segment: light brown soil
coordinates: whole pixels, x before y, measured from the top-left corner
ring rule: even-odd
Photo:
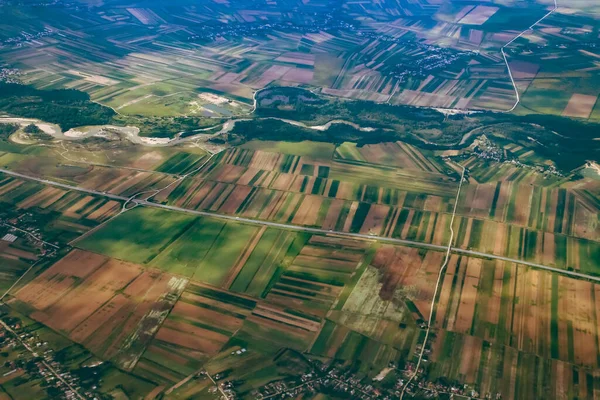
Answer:
[[[232,192],[227,198],[225,202],[219,209],[220,212],[227,214],[234,214],[249,194],[251,192],[252,188],[248,186],[240,186],[236,185]]]
[[[344,204],[344,200],[333,199],[329,207],[328,211],[321,227],[323,229],[334,229],[340,213],[342,209]]]
[[[460,302],[458,310],[454,329],[458,332],[467,333],[469,332],[472,324],[475,310],[475,305],[477,301],[477,289],[481,272],[482,264],[482,260],[480,259],[470,258],[467,265],[466,275],[464,281],[463,288],[460,297]]]
[[[324,198],[320,196],[306,195],[303,201],[293,218],[292,223],[297,225],[312,226],[317,224],[318,212]]]
[[[216,354],[222,346],[222,342],[212,341],[196,334],[200,332],[188,333],[190,332],[182,332],[163,326],[156,335],[156,339],[191,349],[199,351],[205,354]]]
[[[368,234],[370,233],[378,235],[380,234],[383,228],[383,225],[390,209],[389,206],[373,204],[371,206],[363,224],[359,232],[363,234]]]

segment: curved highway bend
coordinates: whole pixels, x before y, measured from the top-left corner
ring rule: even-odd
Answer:
[[[212,212],[194,210],[152,202],[147,200],[138,199],[80,187],[31,176],[0,168],[0,173],[15,177],[69,190],[77,191],[120,201],[128,201],[140,205],[203,216],[277,228],[319,234],[333,234],[353,238],[367,239],[390,243],[441,251],[447,251],[448,246],[420,242],[416,241],[365,234],[345,232],[300,226],[290,224],[266,221],[256,219],[220,214]],[[576,278],[591,280],[600,283],[600,277],[562,269],[532,262],[505,257],[472,250],[451,247],[452,253],[511,262],[557,273]]]

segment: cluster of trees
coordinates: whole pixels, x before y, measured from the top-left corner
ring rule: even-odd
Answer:
[[[271,123],[257,122],[249,123],[237,132],[250,138],[267,138],[271,140],[312,140],[333,142],[352,141],[361,144],[400,140],[425,148],[434,149],[457,148],[469,146],[478,135],[473,136],[466,143],[460,144],[463,137],[473,129],[489,126],[499,126],[505,138],[534,150],[540,156],[555,162],[559,169],[569,171],[580,166],[587,160],[600,160],[600,124],[558,116],[530,114],[525,116],[488,112],[474,114],[445,116],[436,110],[406,106],[395,106],[367,101],[320,98],[305,90],[297,88],[273,88],[260,92],[259,105],[256,114],[261,117],[275,117],[299,120],[309,124],[321,124],[334,119],[343,119],[360,125],[380,128],[369,132],[359,131],[348,126],[336,125],[324,132],[305,132]],[[438,136],[431,132],[439,132]]]
[[[19,125],[15,124],[0,124],[0,139],[6,139],[15,132],[19,129]]]
[[[390,137],[390,133],[382,134],[382,132],[390,130],[395,132],[395,140],[415,138],[420,142],[424,139],[429,140],[429,135],[425,132],[437,131],[445,133],[437,138],[436,145],[449,145],[459,142],[464,134],[477,126],[476,121],[463,115],[458,115],[447,117],[435,110],[406,106],[397,106],[377,103],[370,101],[337,99],[333,98],[319,98],[315,95],[305,90],[296,88],[274,88],[260,92],[259,105],[256,114],[260,117],[275,117],[299,120],[309,124],[322,124],[334,119],[340,119],[353,122],[364,127],[380,128],[370,132],[361,132],[361,142],[374,143]]]
[[[223,123],[225,119],[208,118],[198,117],[149,117],[127,116],[119,115],[113,118],[113,123],[121,126],[132,125],[140,128],[140,136],[163,137],[173,137],[178,134],[183,132],[183,137],[194,134],[193,130],[209,127]]]
[[[406,106],[396,106],[365,101],[321,97],[301,88],[268,88],[257,95],[258,105],[255,117],[272,117],[302,121],[308,124],[321,124],[337,119],[353,122],[364,127],[374,127],[372,131],[361,131],[346,125],[335,125],[324,131],[305,129],[274,120],[256,120],[237,123],[229,138],[233,143],[251,139],[298,141],[307,140],[337,143],[348,141],[364,144],[401,140],[426,148],[444,149],[468,146],[470,141],[459,145],[464,135],[477,128],[501,124],[505,137],[533,149],[540,155],[554,161],[562,170],[570,170],[579,166],[586,160],[596,160],[600,158],[599,124],[556,116],[538,115],[519,116],[486,112],[469,115],[445,116],[436,110]],[[57,123],[64,131],[77,126],[112,124],[138,126],[142,136],[171,137],[183,132],[187,136],[195,130],[216,125],[226,120],[197,117],[145,117],[117,115],[112,109],[91,101],[88,94],[75,90],[39,90],[29,86],[5,83],[0,83],[0,112]],[[0,138],[6,138],[17,130],[19,126],[8,124],[0,124]],[[44,135],[34,124],[24,129],[29,134]]]
[[[64,130],[79,126],[109,124],[116,113],[111,109],[91,101],[88,94],[75,90],[39,90],[29,86],[6,83],[0,83],[0,111],[10,114],[28,118],[35,118],[57,124]]]

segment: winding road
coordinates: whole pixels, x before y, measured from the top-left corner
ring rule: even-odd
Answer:
[[[557,0],[554,0],[554,8],[547,13],[542,17],[512,39],[501,47],[501,52],[508,71],[509,76],[515,92],[516,100],[514,104],[510,109],[505,111],[507,113],[514,111],[520,102],[520,95],[509,64],[505,50],[509,46],[518,39],[531,30],[545,19],[555,12],[558,8]]]

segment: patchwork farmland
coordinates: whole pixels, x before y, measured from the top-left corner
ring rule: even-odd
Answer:
[[[402,379],[402,369],[410,369],[423,342],[423,325],[427,319],[444,253],[380,243],[375,235],[446,245],[457,184],[443,158],[402,143],[393,143],[404,156],[392,161],[383,157],[386,147],[357,148],[345,143],[326,155],[297,155],[236,148],[220,153],[195,173],[151,199],[180,207],[333,230],[330,234],[322,235],[139,206],[120,214],[121,204],[114,201],[109,213],[96,220],[103,225],[73,243],[77,248],[29,281],[10,298],[9,306],[85,347],[89,351],[175,395],[206,392],[211,384],[196,374],[199,369],[249,378],[237,390],[245,395],[283,375],[290,379],[313,368],[305,359],[297,359],[298,371],[281,372],[277,359],[288,352],[329,363],[371,381],[385,370],[386,379]],[[507,262],[453,255],[443,278],[434,313],[434,336],[428,344],[428,379],[443,377],[468,385],[480,393],[500,393],[507,398],[540,397],[542,393],[564,396],[576,387],[579,393],[591,393],[595,383],[576,384],[576,374],[596,374],[595,284]],[[597,216],[594,181],[585,181],[576,186],[555,181],[547,186],[503,179],[493,183],[466,183],[459,197],[455,225],[455,246],[596,274],[597,233],[584,227],[587,216]],[[1,199],[25,210],[49,210],[85,220],[103,205],[94,197],[13,178],[3,179]],[[371,240],[344,237],[343,232],[374,233]],[[536,375],[537,389],[518,382],[528,374]],[[524,216],[517,211],[526,200],[532,210]],[[454,354],[470,353],[456,365]],[[555,218],[537,218],[536,209]],[[165,161],[175,166],[181,162],[172,156]],[[552,385],[552,376],[558,376],[563,385]],[[267,369],[264,376],[256,375],[258,366]],[[249,365],[244,373],[233,365]]]
[[[107,359],[114,358],[121,367],[129,370],[137,361],[149,340],[185,287],[187,280],[149,270],[145,271],[139,266],[84,251],[74,250],[49,269],[45,271],[17,293],[14,306],[18,309],[29,310],[28,314],[34,319],[84,345],[94,353]]]
[[[276,1],[261,8],[213,2],[196,7],[148,5],[144,7],[122,7],[109,3],[89,8],[54,8],[50,15],[33,9],[24,14],[14,7],[6,7],[5,12],[20,32],[40,32],[35,41],[8,41],[0,52],[0,59],[21,70],[23,82],[42,89],[71,88],[89,93],[93,100],[112,107],[123,114],[166,117],[197,116],[213,118],[243,115],[251,110],[253,91],[270,85],[293,86],[309,85],[329,95],[397,104],[436,107],[509,109],[514,102],[514,91],[500,48],[547,12],[546,3],[475,4],[455,5],[451,3],[423,0],[408,4],[389,4],[383,13],[378,6],[347,4],[336,11],[340,17],[329,20],[323,15],[327,2]],[[593,23],[585,22],[592,6],[578,3],[561,6],[566,10],[546,19],[542,28],[525,34],[509,48],[510,65],[525,106],[536,111],[595,118],[594,102],[598,94],[596,74],[590,73],[596,54],[585,46],[586,38],[598,32]],[[574,50],[559,48],[565,42],[577,44]],[[541,97],[556,103],[538,105]],[[534,53],[529,51],[532,43],[539,46]],[[286,12],[299,7],[307,12]],[[84,34],[88,28],[94,31],[93,36]]]
[[[440,329],[431,353],[433,374],[475,384],[485,392],[498,392],[507,398],[536,398],[546,396],[558,397],[577,392],[586,398],[597,389],[596,383],[598,352],[595,293],[598,289],[596,284],[562,277],[510,263],[453,257],[443,284],[436,316],[436,325]]]
[[[2,2],[0,11],[0,191],[0,400],[40,398],[189,399],[361,398],[594,399],[600,394],[600,170],[598,155],[600,6],[591,1],[452,1],[448,0],[368,1],[299,0],[124,3],[118,0],[95,2]]]
[[[134,150],[129,158],[105,142],[73,142],[57,148],[52,140],[47,147],[30,153],[11,146],[0,158],[6,168],[41,180],[36,182],[1,173],[0,196],[9,226],[36,226],[38,242],[21,237],[0,247],[0,260],[6,260],[0,284],[7,290],[33,263],[37,263],[6,299],[7,306],[22,318],[30,318],[55,336],[149,384],[143,389],[172,398],[209,395],[217,380],[230,381],[239,397],[274,394],[281,381],[290,387],[301,385],[308,374],[338,374],[332,385],[351,379],[378,390],[402,391],[400,383],[410,377],[423,347],[423,395],[458,385],[467,393],[513,398],[588,397],[596,390],[597,369],[595,278],[600,274],[599,187],[592,163],[565,174],[556,172],[554,161],[546,161],[536,144],[506,142],[502,126],[481,130],[471,144],[457,150],[426,148],[399,141],[378,144],[252,141],[238,147],[227,147],[211,155],[188,144]],[[456,200],[453,247],[476,252],[471,257],[452,255],[436,292],[436,284],[450,235],[450,223]],[[585,275],[576,277],[518,264],[521,260]],[[423,342],[432,302],[435,306],[430,338]],[[410,246],[393,245],[381,238],[408,240]],[[468,168],[458,198],[460,166]],[[482,157],[482,150],[503,155],[501,160]],[[71,189],[44,184],[46,179],[71,185]],[[123,206],[131,195],[144,201]],[[101,194],[117,194],[123,201],[109,199]],[[42,239],[59,248],[50,253]],[[82,188],[97,191],[93,196],[82,192]],[[301,228],[322,229],[318,234]],[[537,385],[524,384],[534,378]]]

